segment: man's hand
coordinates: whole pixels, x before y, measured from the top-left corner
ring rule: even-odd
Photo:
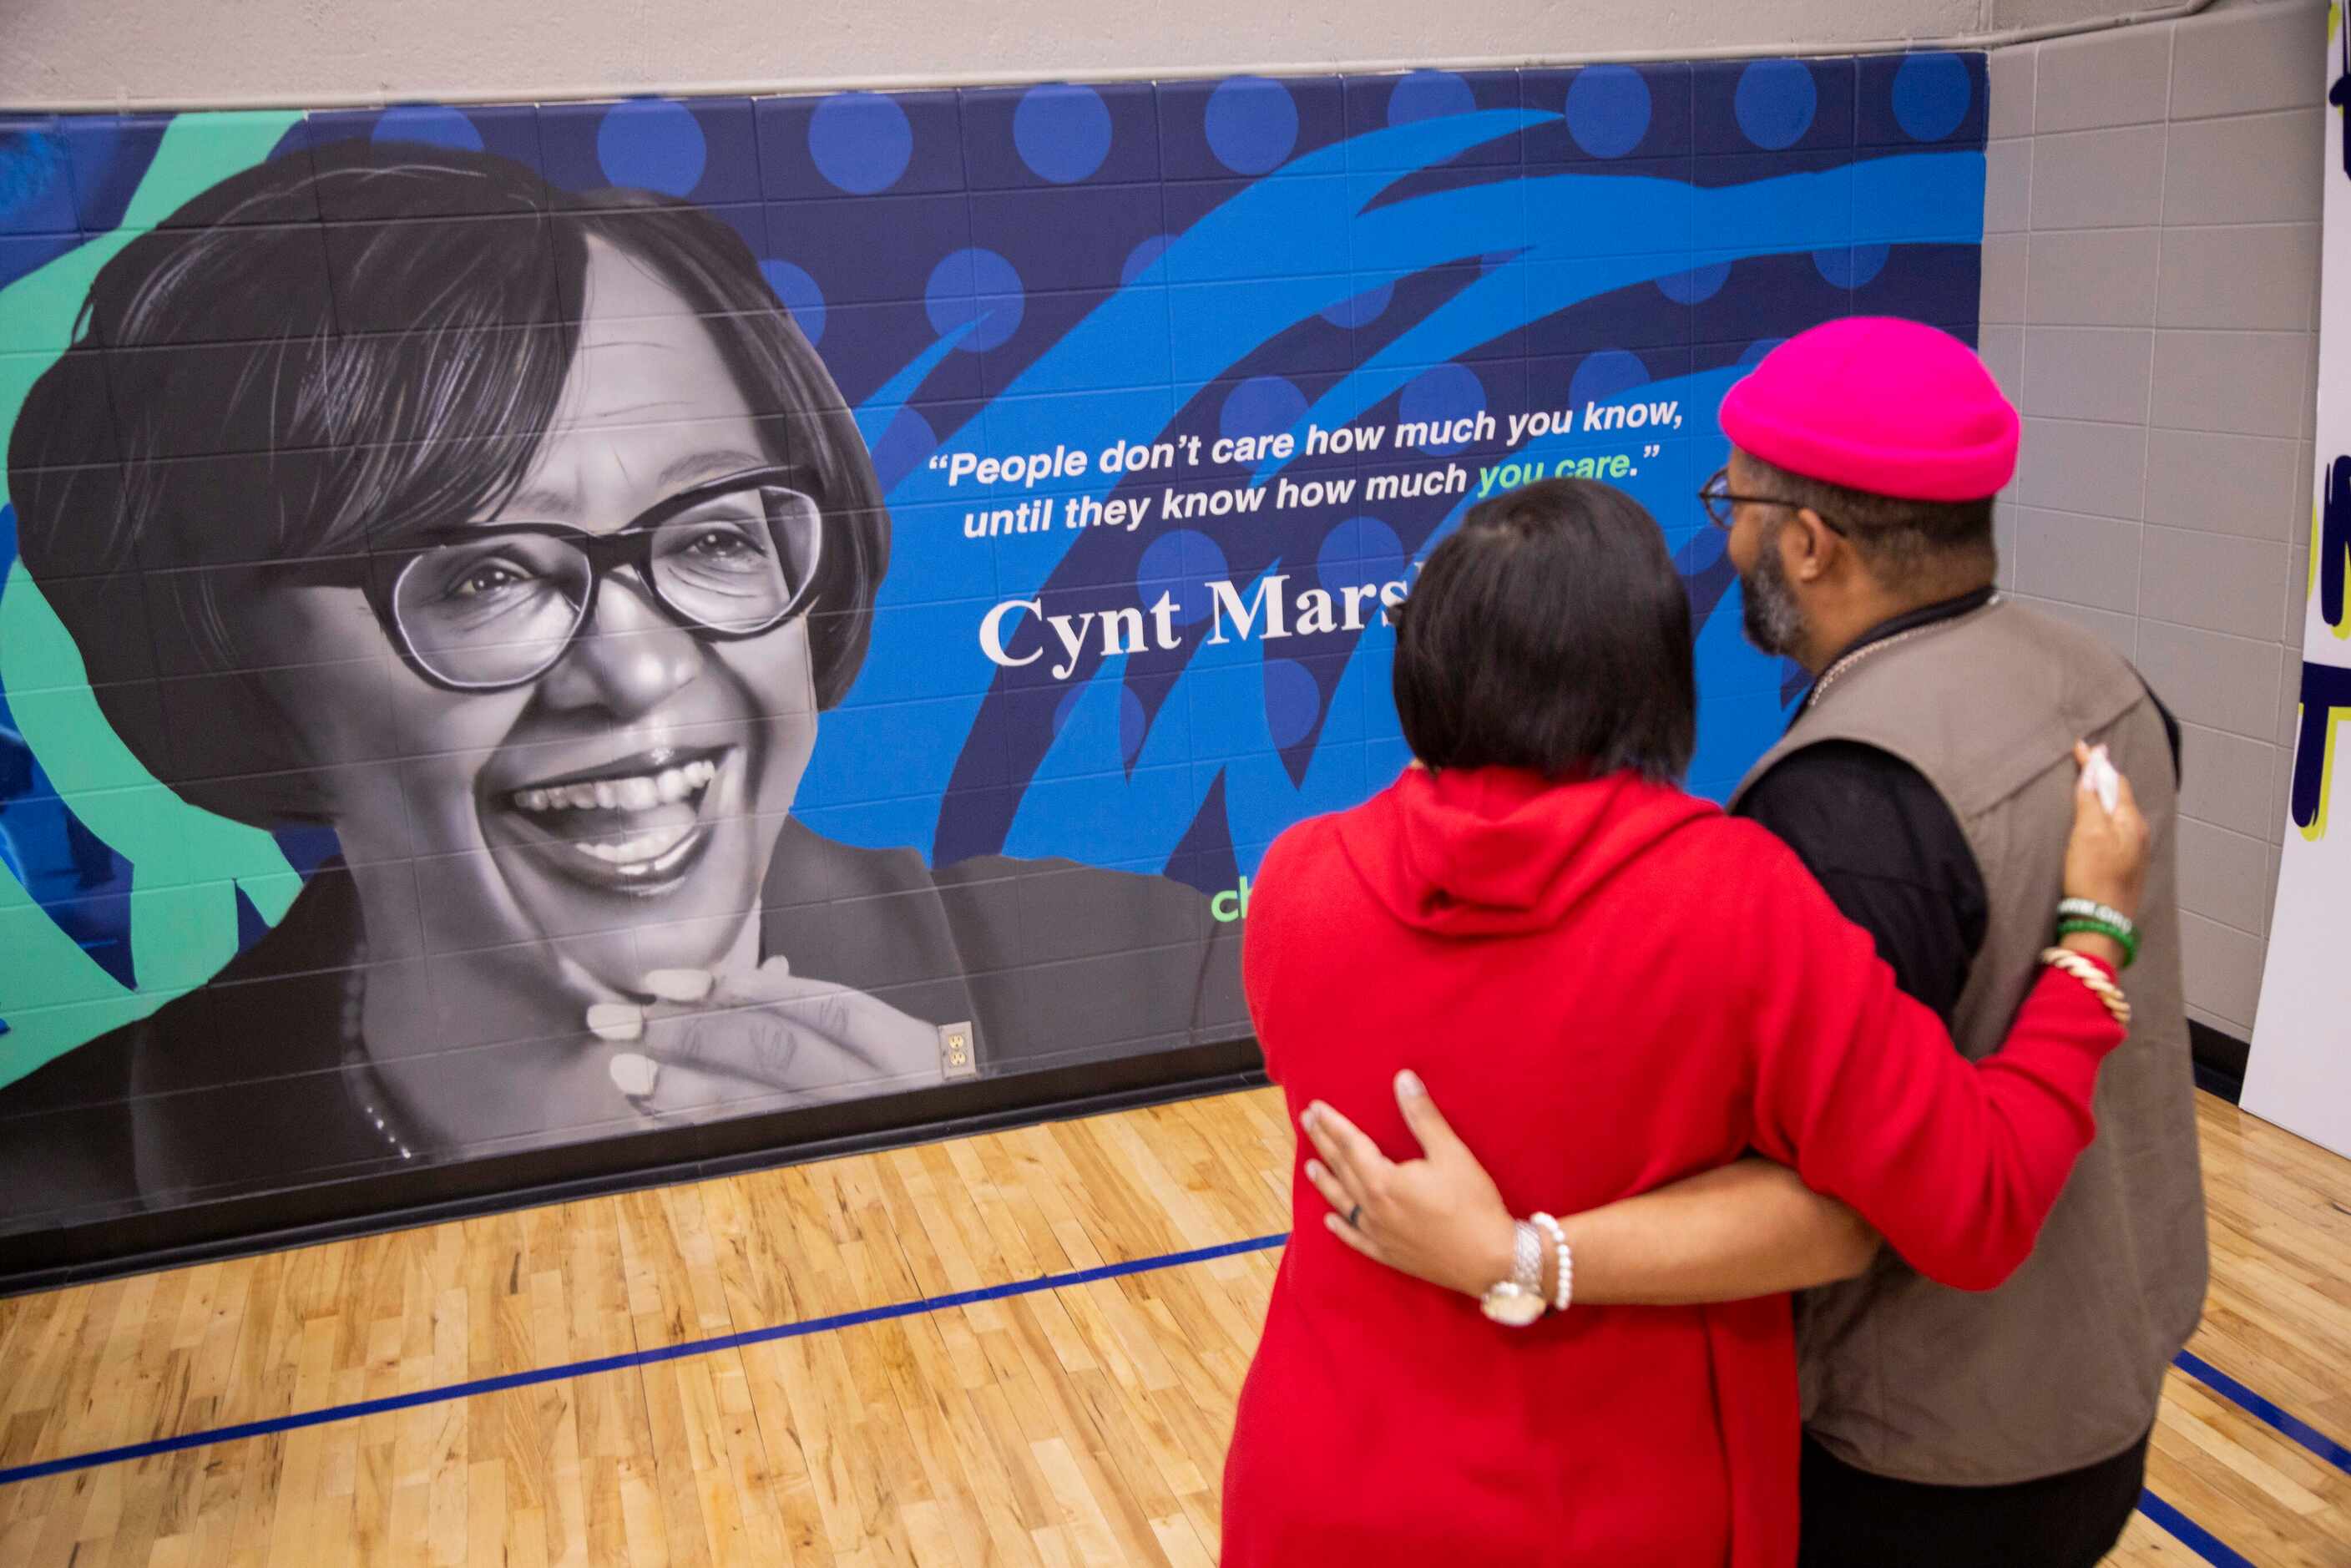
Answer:
[[[1397,1103],[1425,1157],[1399,1163],[1388,1161],[1371,1140],[1336,1111],[1318,1100],[1301,1115],[1301,1124],[1321,1157],[1307,1161],[1306,1175],[1334,1211],[1324,1218],[1327,1228],[1351,1247],[1379,1262],[1442,1287],[1477,1295],[1513,1272],[1514,1221],[1491,1178],[1446,1123],[1415,1073],[1405,1071],[1395,1080]]]

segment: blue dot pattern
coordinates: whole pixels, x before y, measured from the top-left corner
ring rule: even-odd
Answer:
[[[1300,127],[1298,108],[1288,89],[1280,82],[1261,77],[1228,78],[1211,92],[1205,113],[1205,131],[1208,145],[1221,163],[1237,174],[1254,175],[1270,172],[1287,160],[1296,143]]]
[[[1268,656],[1263,663],[1264,699],[1269,733],[1277,748],[1289,748],[1307,737],[1321,716],[1322,695],[1311,671],[1296,660]]]
[[[1677,304],[1693,305],[1710,298],[1719,291],[1730,275],[1731,267],[1729,262],[1715,262],[1657,279],[1656,287]]]
[[[705,138],[691,110],[673,100],[647,99],[619,103],[604,112],[598,129],[597,154],[605,176],[612,185],[643,189],[674,196],[688,195],[701,182],[708,154]]]
[[[371,134],[374,141],[403,141],[446,147],[462,151],[480,152],[485,144],[479,130],[465,113],[442,106],[399,106],[386,110],[378,120]]]
[[[1357,515],[1335,526],[1324,538],[1317,551],[1317,581],[1324,590],[1334,592],[1348,584],[1395,580],[1404,571],[1406,552],[1394,528],[1377,517]]]
[[[1907,55],[1897,68],[1892,89],[1895,116],[1903,131],[1917,141],[1933,141],[1950,135],[1965,119],[1971,105],[1973,88],[1966,65],[1957,55],[1942,52]]]
[[[825,333],[828,311],[823,293],[812,275],[789,261],[768,260],[759,264],[763,278],[789,311],[811,347],[821,343]]]
[[[1386,310],[1393,298],[1394,285],[1383,282],[1322,310],[1320,315],[1333,326],[1349,329],[1364,327],[1378,319]]]
[[[1604,402],[1648,383],[1651,378],[1647,367],[1638,355],[1624,350],[1604,350],[1587,356],[1573,373],[1570,382],[1570,400],[1580,405],[1587,402]]]
[[[1448,423],[1487,411],[1487,392],[1476,372],[1466,366],[1450,363],[1429,368],[1406,383],[1398,399],[1398,419],[1416,423]],[[1423,450],[1440,456],[1460,452],[1468,442],[1437,440],[1426,444]]]
[[[1565,102],[1565,113],[1570,131],[1579,148],[1596,158],[1614,159],[1633,152],[1646,134],[1653,112],[1648,83],[1639,72],[1627,66],[1601,65],[1580,70],[1569,86]]]
[[[1749,64],[1740,74],[1734,95],[1734,109],[1740,130],[1757,146],[1772,152],[1785,149],[1801,141],[1812,124],[1818,107],[1818,90],[1809,66],[1796,60],[1762,60]]]
[[[1212,537],[1193,528],[1176,528],[1162,534],[1144,549],[1136,572],[1137,590],[1147,602],[1173,586],[1176,600],[1172,620],[1178,625],[1196,625],[1208,617],[1212,604],[1205,582],[1228,577],[1230,570],[1224,549]]]
[[[1416,70],[1399,78],[1389,96],[1386,119],[1389,125],[1395,128],[1430,119],[1473,112],[1477,106],[1473,89],[1460,76],[1446,70]]]
[[[1227,437],[1263,436],[1287,431],[1305,416],[1309,406],[1305,396],[1290,381],[1276,376],[1259,376],[1240,382],[1226,395],[1219,412],[1219,434]]]
[[[1013,117],[1014,141],[1021,160],[1037,177],[1057,183],[1071,183],[1089,178],[1108,157],[1112,143],[1112,121],[1109,109],[1095,88],[1051,82],[1029,89],[1022,97]]]
[[[1149,236],[1134,246],[1122,265],[1120,277],[1122,284],[1133,284],[1153,267],[1174,241],[1174,236],[1163,233]]]
[[[913,156],[914,138],[906,112],[894,99],[873,92],[852,92],[833,95],[820,101],[810,115],[807,134],[810,158],[825,179],[844,193],[863,195],[887,190],[903,176]]]
[[[1001,346],[1019,329],[1025,313],[1026,298],[1021,277],[1009,261],[995,251],[970,247],[947,256],[935,267],[925,289],[925,307],[934,330],[943,336],[969,322],[974,324],[956,347],[977,354]]]
[[[1823,278],[1835,287],[1852,289],[1865,287],[1875,279],[1883,269],[1890,255],[1890,248],[1883,244],[1830,248],[1814,252],[1813,259]]]

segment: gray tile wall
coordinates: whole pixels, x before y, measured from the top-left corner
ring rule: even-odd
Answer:
[[[2023,460],[2000,515],[2003,585],[2018,597],[2091,629],[2132,658],[2183,723],[2186,773],[2179,847],[2190,1013],[2241,1040],[2252,1027],[2285,810],[2312,484],[2326,5],[2307,0],[2236,0],[2180,22],[2114,30],[1996,52],[1991,58],[1981,349],[2026,417]]]

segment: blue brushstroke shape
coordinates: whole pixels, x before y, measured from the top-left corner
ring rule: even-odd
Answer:
[[[1980,238],[1984,160],[1978,151],[1903,153],[1710,190],[1657,177],[1562,173],[1459,186],[1373,207],[1389,183],[1359,181],[1350,235],[1354,268],[1404,276],[1446,263],[1507,252],[1509,258],[1441,304],[1328,389],[1292,429],[1302,448],[1307,424],[1333,429],[1384,403],[1426,371],[1583,299],[1688,271],[1691,236],[1731,241],[1719,255],[1808,254],[1854,243],[1972,243]],[[1260,845],[1298,817],[1350,803],[1368,786],[1361,749],[1326,748],[1293,778],[1269,727],[1257,751],[1211,768],[1190,768],[1186,737],[1156,725],[1132,760],[1099,756],[1091,772],[1070,750],[1085,736],[1068,728],[1036,764],[1056,787],[1027,794],[997,843],[953,842],[956,855],[988,848],[1099,862],[1169,854],[1220,771],[1233,843]],[[1259,182],[1207,214],[1014,380],[997,405],[1050,407],[1053,440],[1090,450],[1148,435],[1113,399],[1059,396],[1107,384],[1127,345],[1165,321],[1154,287],[1169,277],[1241,274],[1290,200],[1281,182]],[[1701,748],[1693,780],[1726,782],[1769,741],[1785,717],[1778,666],[1739,642],[1736,618],[1716,613],[1701,633]],[[1493,110],[1413,120],[1309,153],[1280,171],[1290,179],[1382,168],[1400,178],[1557,116],[1518,110]],[[1360,277],[1336,272],[1249,292],[1191,350],[1202,362],[1232,366],[1301,320],[1360,294]],[[1671,438],[1687,450],[1719,451],[1713,411],[1739,366],[1631,391],[1678,402],[1685,423]],[[999,560],[999,594],[1009,599],[1048,591],[1076,534],[1057,531]],[[1391,638],[1376,625],[1360,636],[1329,706],[1383,701]],[[994,680],[976,643],[899,647],[879,632],[870,669],[913,659],[967,667],[942,684],[965,690]],[[893,490],[892,501],[970,501],[927,469]],[[1626,483],[1664,519],[1696,510],[1686,496],[1639,477]],[[947,434],[942,450],[984,450],[979,435],[1018,427],[1001,421]],[[1539,440],[1512,455],[1528,459],[1591,445],[1590,437]],[[1178,712],[1207,665],[1194,660],[1166,706]],[[1283,562],[1243,565],[1242,598]],[[1123,681],[1123,660],[1107,661],[1091,674],[1095,682]],[[1074,486],[1099,500],[1120,482],[1110,475]],[[1179,810],[1162,810],[1174,775],[1188,779]],[[1249,477],[1269,485],[1286,465],[1270,460]],[[1178,622],[1203,609],[1192,590]],[[966,737],[942,730],[932,738],[952,747]],[[1458,519],[1459,507],[1414,557]]]

